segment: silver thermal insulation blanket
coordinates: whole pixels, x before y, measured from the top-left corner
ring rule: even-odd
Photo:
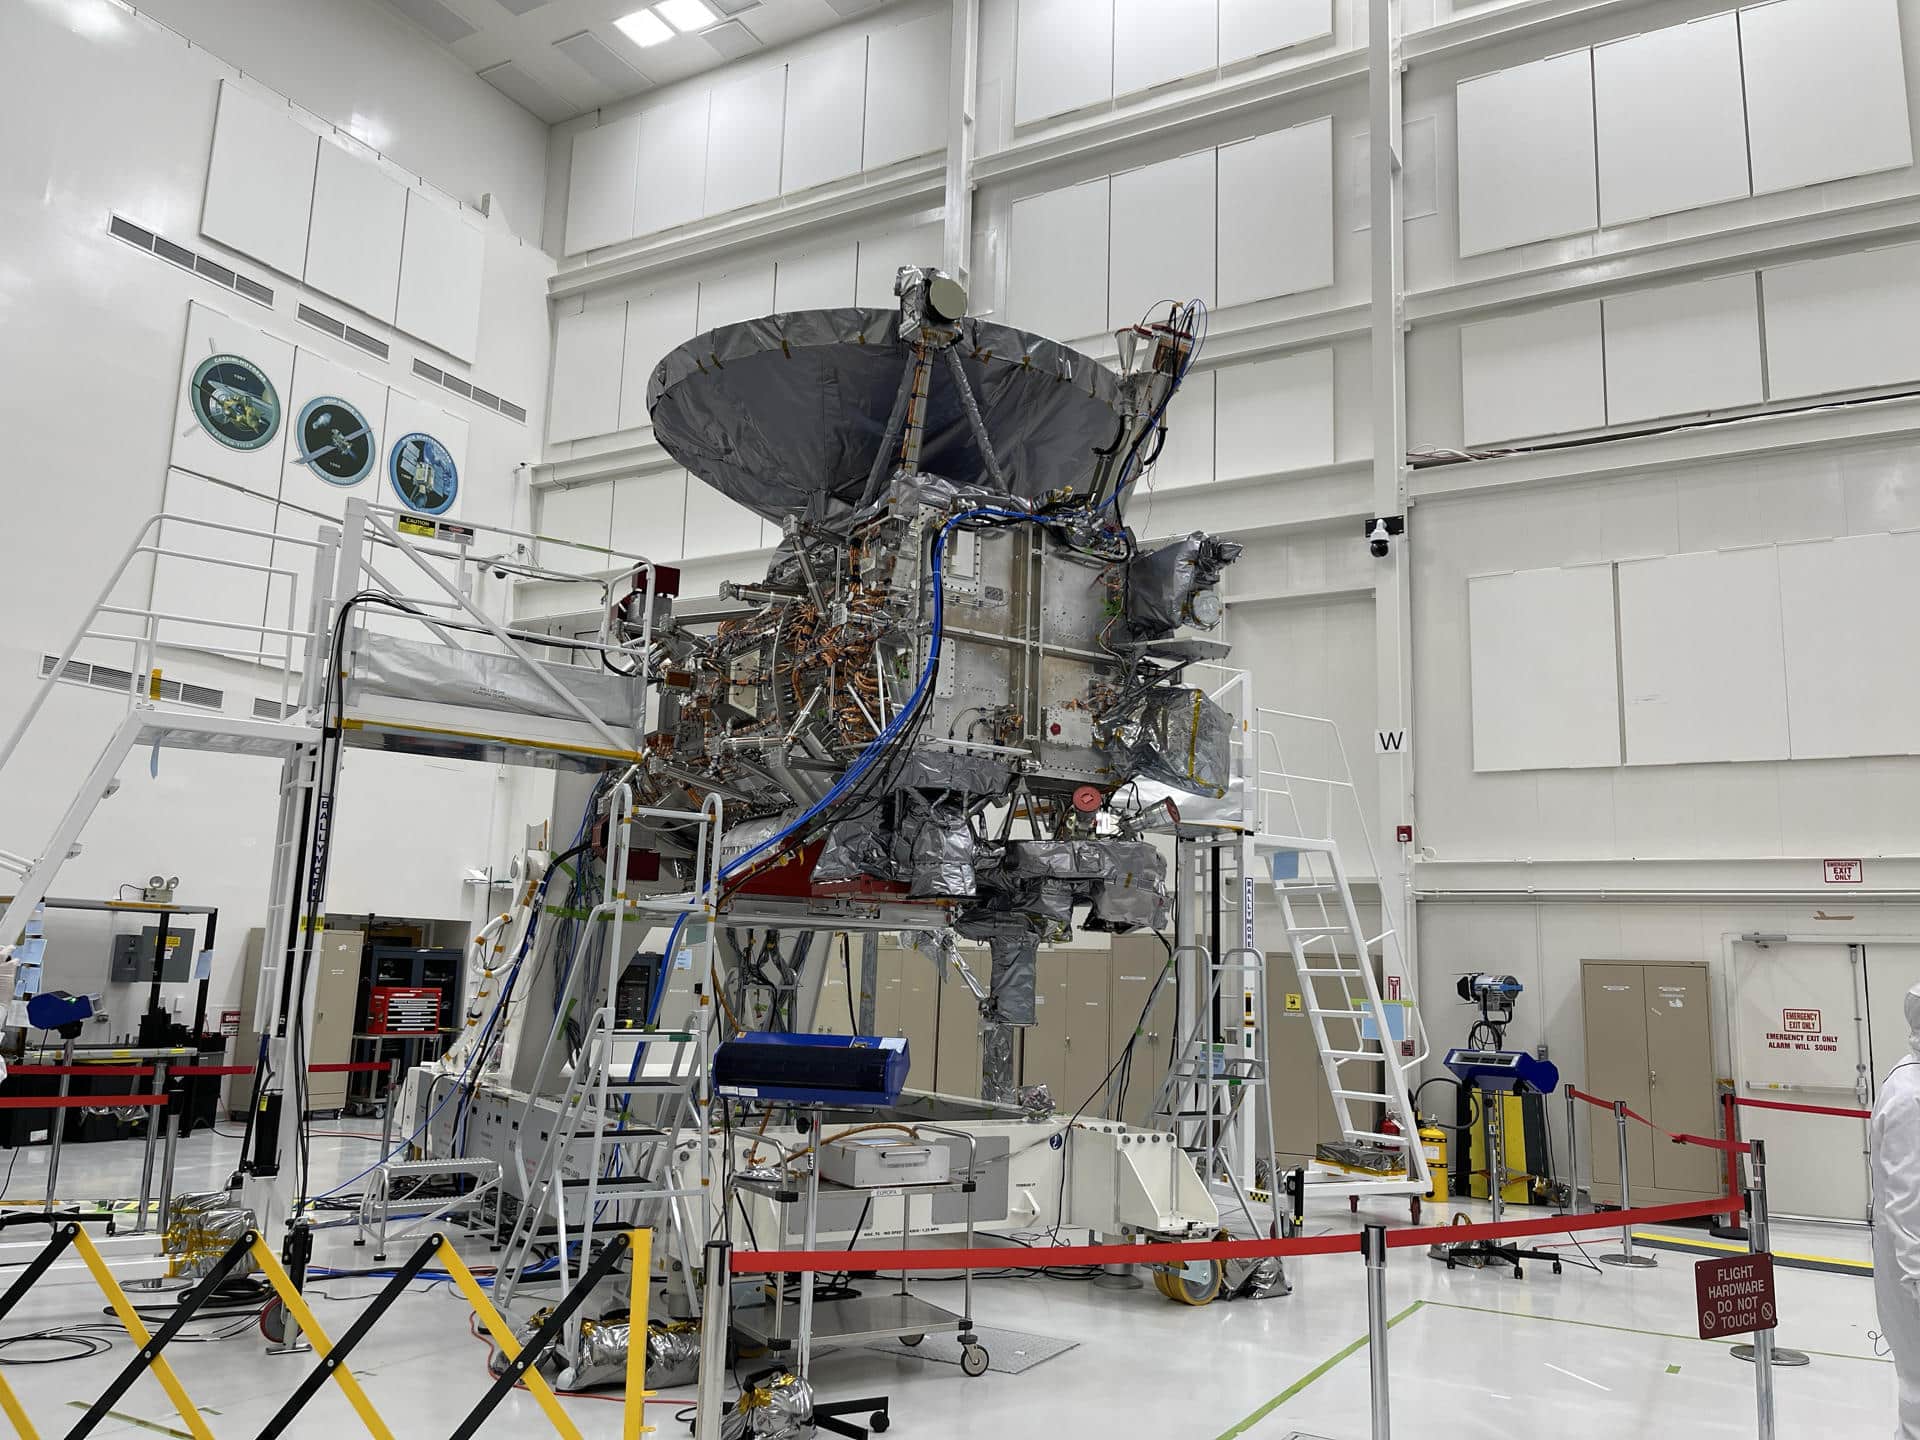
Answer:
[[[1166,867],[1165,857],[1148,841],[1111,841],[1107,846],[1114,865],[1107,877],[1094,885],[1092,892],[1092,916],[1104,930],[1126,930],[1136,928],[1165,929],[1170,917],[1165,881]]]
[[[900,763],[891,783],[895,790],[910,789],[971,795],[1003,795],[1011,785],[1011,771],[1006,763],[992,756],[961,752],[939,748],[925,748],[911,751]]]
[[[1231,775],[1232,722],[1227,712],[1196,688],[1174,688],[1151,691],[1136,714],[1112,728],[1111,739],[1124,748],[1132,774],[1186,791],[1216,798],[1225,795]]]
[[[254,1211],[239,1204],[234,1192],[220,1191],[178,1195],[170,1202],[168,1227],[162,1239],[162,1251],[169,1257],[171,1277],[198,1279],[206,1275],[237,1239],[258,1228]],[[236,1274],[252,1273],[252,1261],[245,1261]]]
[[[522,662],[506,654],[456,650],[445,644],[420,641],[367,631],[355,641],[347,698],[349,709],[369,695],[571,720],[580,718]],[[642,691],[639,679],[581,667],[538,662],[541,669],[577,698],[588,711],[607,724],[631,728],[641,716]]]
[[[900,316],[893,310],[842,308],[777,314],[720,327],[680,345],[661,360],[648,381],[647,402],[656,438],[678,463],[729,497],[775,522],[789,514],[831,515],[851,510],[865,490],[914,352],[899,336]],[[1033,501],[1052,489],[1091,479],[1097,448],[1111,445],[1118,430],[1119,379],[1102,364],[1059,343],[980,318],[958,321],[961,337],[954,349],[977,401],[1010,494]],[[929,392],[920,466],[925,471],[969,481],[986,479],[986,465],[954,384],[935,383]]]
[[[1025,1026],[1036,1023],[1035,992],[1039,935],[1029,922],[1019,915],[987,913],[962,916],[954,926],[963,937],[988,942],[992,962],[986,1016],[1004,1025]]]
[[[1125,589],[1126,618],[1131,636],[1137,640],[1155,639],[1171,635],[1190,620],[1187,607],[1195,594],[1217,586],[1222,569],[1240,556],[1243,546],[1196,531],[1137,556],[1126,568]]]
[[[976,888],[975,868],[976,840],[963,815],[956,816],[949,822],[936,815],[929,815],[912,840],[910,896],[915,899],[972,897]]]

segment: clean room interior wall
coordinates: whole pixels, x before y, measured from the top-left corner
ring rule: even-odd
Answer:
[[[9,621],[0,649],[0,724],[12,726],[48,653],[58,653],[143,518],[167,506],[249,501],[194,477],[168,481],[190,302],[215,310],[271,340],[420,401],[466,431],[466,517],[508,525],[527,516],[517,465],[537,458],[546,395],[549,259],[535,244],[544,176],[544,129],[429,41],[372,3],[159,6],[182,33],[116,4],[40,0],[8,7],[0,56],[0,128],[15,140],[0,158],[0,319],[6,330],[6,412],[13,439],[8,521],[18,542],[0,580],[0,610]],[[378,171],[377,184],[411,185],[481,234],[471,364],[388,326],[372,301],[366,311],[201,233],[216,117],[223,81]],[[59,895],[106,897],[156,871],[182,876],[181,899],[222,908],[212,1004],[238,993],[233,967],[247,928],[264,919],[278,763],[168,751],[131,761],[55,886]],[[343,908],[467,918],[488,902],[460,879],[466,869],[505,865],[506,849],[491,829],[497,774],[355,759],[346,764],[332,898]],[[65,684],[0,785],[0,847],[36,853],[125,706],[116,695]],[[166,676],[220,689],[226,713],[251,716],[255,699],[278,697],[278,679],[258,668],[179,652],[163,659]],[[49,983],[92,987],[104,975],[106,932],[57,915],[50,920]],[[398,868],[382,855],[382,810],[465,816],[438,851],[422,851]],[[218,269],[199,276],[107,233],[112,213],[209,259]],[[414,360],[527,407],[523,422],[414,374]],[[386,361],[296,318],[302,302],[390,346]],[[307,109],[294,110],[252,75],[282,72]],[[235,271],[274,290],[270,307],[220,281]],[[335,124],[405,160],[406,171],[333,132]],[[100,647],[97,659],[124,666],[127,652]],[[479,213],[482,196],[508,197],[490,216]],[[134,575],[132,603],[144,603],[145,575]],[[355,63],[324,63],[357,47]],[[87,76],[83,99],[68,83]]]

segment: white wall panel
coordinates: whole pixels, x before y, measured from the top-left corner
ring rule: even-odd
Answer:
[[[1018,126],[1107,101],[1113,96],[1114,0],[1018,0],[1014,120]]]
[[[1017,200],[1012,204],[1008,259],[1007,323],[1043,335],[1065,340],[1090,337],[1105,331],[1108,311],[1108,281],[1109,179],[1102,177],[1094,181]]]
[[[434,513],[457,521],[470,498],[470,490],[478,483],[504,488],[505,476],[497,475],[481,479],[470,473],[468,463],[469,424],[464,418],[450,413],[437,404],[401,390],[390,390],[387,405],[387,431],[381,465],[380,503],[412,508],[408,497],[395,482],[397,464],[403,467],[410,455],[401,448],[408,434],[426,434],[439,442],[454,463],[456,490],[452,503]],[[388,577],[405,589],[428,585],[424,578],[406,574],[403,566],[401,574]],[[402,633],[417,634],[419,627],[410,623]]]
[[[684,558],[690,559],[756,550],[761,547],[761,520],[758,515],[696,478],[689,477],[687,486]]]
[[[1217,68],[1218,0],[1114,0],[1113,85],[1115,95],[1124,96]]]
[[[1323,288],[1334,283],[1333,232],[1333,123],[1330,117],[1225,146],[1218,149],[1219,250],[1218,304],[1223,307]]]
[[[1779,570],[1774,546],[1741,550],[1685,554],[1621,562],[1618,575],[1620,642],[1627,763],[1640,766],[1787,759],[1789,747],[1784,648],[1780,620]]]
[[[790,194],[852,174],[862,169],[862,133],[866,106],[867,36],[856,33],[843,36],[833,44],[795,57],[788,65],[780,190]]]
[[[1470,445],[1550,435],[1599,427],[1606,423],[1600,302],[1596,299],[1462,326],[1460,336],[1465,441]]]
[[[277,496],[290,416],[288,412],[293,375],[294,346],[197,302],[188,305],[185,341],[173,423],[170,463],[175,467],[245,487],[270,497]],[[202,423],[201,415],[213,416],[224,439],[218,438]],[[247,366],[253,367],[271,389],[260,394],[259,383]],[[231,366],[220,357],[238,357],[246,366]]]
[[[638,117],[640,121],[634,228],[642,236],[697,220],[703,213],[707,168],[710,92],[703,91],[643,110]]]
[[[858,244],[849,242],[841,245],[818,249],[777,261],[774,297],[774,312],[843,307],[855,303]]]
[[[1471,577],[1468,584],[1474,770],[1489,771],[1617,766],[1620,762],[1613,578],[1611,564]]]
[[[398,328],[460,359],[472,361],[478,347],[480,298],[486,248],[484,232],[459,209],[430,198],[418,189],[409,191],[395,322]]]
[[[704,279],[700,282],[697,333],[705,333],[719,327],[774,313],[775,268],[772,262],[751,262],[736,269]]]
[[[619,418],[620,429],[628,429],[651,424],[646,408],[647,389],[655,368],[669,352],[698,333],[699,286],[694,281],[679,281],[628,301]]]
[[[1219,21],[1219,47],[1221,64],[1230,64],[1308,41],[1333,35],[1332,0],[1220,0]]]
[[[407,188],[371,161],[354,154],[337,143],[321,143],[312,198],[312,221],[307,243],[304,278],[307,285],[390,324],[394,318],[405,224]]]
[[[570,255],[631,239],[636,235],[636,189],[641,153],[642,116],[632,115],[573,135],[567,202],[565,252]]]
[[[890,231],[859,242],[856,284],[856,305],[887,309],[897,308],[892,286],[901,265],[939,265],[944,252],[944,229],[941,222],[933,221],[916,226]]]
[[[540,542],[540,562],[561,569],[577,571],[611,568],[613,562],[609,558],[571,548],[566,542],[605,547],[609,544],[613,485],[610,481],[544,489],[540,492],[536,532],[556,543]]]
[[[1604,299],[1607,419],[1616,423],[1757,404],[1764,400],[1760,347],[1758,292],[1754,275],[1743,273],[1699,282],[1637,291]]]
[[[780,193],[783,119],[786,88],[786,66],[777,66],[714,86],[711,96],[703,214],[711,216],[772,199]]]
[[[1754,191],[1763,193],[1910,165],[1913,159],[1899,10],[1896,0],[1780,0],[1739,12]]]
[[[162,645],[260,653],[263,641],[259,631],[231,627],[262,625],[269,578],[265,571],[199,563],[163,554],[154,558],[152,607],[157,612],[222,623],[160,622],[156,636]],[[265,533],[272,529],[277,506],[270,498],[234,490],[197,475],[170,469],[166,477],[164,508],[171,515],[264,532],[245,535],[174,521],[162,522],[156,542],[166,549],[254,565],[269,565],[275,547]],[[112,664],[124,666],[127,649],[115,646]],[[284,655],[284,643],[276,639],[271,651]]]
[[[342,516],[349,495],[382,504],[388,503],[383,480],[388,390],[385,382],[351,369],[313,351],[301,348],[295,355],[291,387],[286,397],[287,434],[278,493],[281,499],[337,518]],[[355,459],[365,457],[365,472],[353,479]],[[344,400],[351,410],[325,403]],[[357,411],[365,426],[354,423],[351,412]],[[310,561],[312,551],[295,552]]]
[[[875,30],[869,37],[867,62],[863,169],[874,169],[945,148],[948,59],[951,42],[951,20],[945,13],[935,13],[903,24]]]
[[[1460,255],[1469,256],[1594,229],[1598,221],[1591,53],[1584,49],[1461,82],[1456,91],[1457,115]]]
[[[684,553],[686,495],[690,484],[706,488],[701,482],[691,481],[683,469],[674,469],[662,472],[621,478],[613,484],[611,549],[660,561],[678,561]]]
[[[1134,324],[1156,302],[1198,297],[1212,305],[1216,287],[1216,152],[1210,149],[1111,176],[1108,328]]]
[[[619,429],[626,312],[625,303],[602,304],[557,316],[548,417],[548,441],[552,443],[609,433]]]
[[[1762,272],[1770,398],[1790,398],[1920,380],[1920,245],[1907,245],[1846,254],[1769,269]]]
[[[287,275],[298,277],[304,268],[319,136],[294,120],[284,103],[271,103],[252,95],[233,82],[222,80],[201,222],[202,233],[224,246],[254,258]]]
[[[1220,480],[1238,479],[1331,464],[1335,458],[1334,423],[1334,353],[1329,348],[1221,368],[1217,373],[1216,472]]]
[[[1210,371],[1188,375],[1167,409],[1167,438],[1152,473],[1151,483],[1155,492],[1211,483],[1215,476],[1215,377]]]
[[[1750,194],[1738,26],[1730,12],[1594,47],[1593,64],[1601,224],[1612,225],[1744,197]]]
[[[1920,531],[1867,535],[1779,546],[1781,617],[1784,632],[1793,757],[1797,758],[1920,754],[1920,668],[1905,662],[1920,650]]]

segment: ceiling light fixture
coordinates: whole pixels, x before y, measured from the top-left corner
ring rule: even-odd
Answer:
[[[613,20],[614,24],[627,38],[640,47],[651,47],[674,38],[674,31],[650,9],[641,9]]]
[[[714,25],[720,18],[704,0],[661,0],[656,9],[674,28],[684,33],[692,33]]]

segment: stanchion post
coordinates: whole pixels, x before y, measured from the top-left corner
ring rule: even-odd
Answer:
[[[180,1115],[171,1112],[167,1117],[167,1131],[161,1167],[158,1219],[157,1224],[158,1232],[163,1238],[170,1226],[178,1142],[180,1137]]]
[[[1573,1087],[1570,1082],[1564,1088],[1566,1107],[1566,1124],[1569,1164],[1569,1177],[1567,1205],[1564,1213],[1574,1215],[1582,1214],[1579,1195],[1579,1175],[1577,1129],[1577,1112],[1578,1106]]]
[[[731,1293],[731,1245],[723,1240],[707,1243],[704,1254],[705,1269],[701,1327],[701,1347],[694,1440],[721,1440],[723,1430]]]
[[[1741,1223],[1741,1188],[1738,1152],[1731,1145],[1726,1153],[1727,1188],[1730,1202],[1723,1224],[1712,1226],[1709,1233],[1718,1239],[1749,1240],[1749,1232]],[[1730,1089],[1722,1092],[1723,1138],[1729,1142],[1737,1142],[1739,1138],[1738,1103],[1736,1096]]]
[[[149,1109],[146,1128],[135,1233],[145,1233],[149,1225],[148,1207],[152,1194],[152,1186],[159,1135],[167,1110],[164,1104]],[[154,1094],[164,1097],[166,1093],[168,1068],[166,1060],[156,1060],[154,1067]]]
[[[58,1174],[67,1112],[62,1106],[53,1109],[50,1130],[48,1171],[45,1195],[45,1212],[53,1213],[57,1191]],[[62,1069],[57,1089],[58,1096],[64,1100],[70,1093],[71,1069],[74,1063],[75,1039],[67,1038],[64,1042],[61,1061]]]
[[[1624,1101],[1615,1100],[1613,1106],[1617,1129],[1618,1158],[1622,1213],[1632,1210],[1630,1187],[1627,1107]],[[1636,1254],[1631,1229],[1631,1222],[1623,1222],[1621,1229],[1621,1251],[1616,1254],[1604,1254],[1599,1257],[1604,1263],[1631,1268],[1655,1268],[1658,1262],[1654,1256]]]
[[[1753,1344],[1758,1425],[1758,1440],[1775,1440],[1775,1423],[1773,1381],[1774,1338],[1771,1328],[1755,1332]],[[1750,1214],[1750,1251],[1756,1255],[1769,1249],[1768,1210],[1766,1186],[1765,1141],[1756,1138],[1751,1143],[1752,1190],[1748,1202]]]
[[[382,1108],[383,1122],[381,1145],[380,1163],[384,1163],[390,1158],[393,1123],[397,1101],[398,1089],[394,1077],[394,1072],[397,1062],[390,1062],[388,1075],[389,1081]]]
[[[1370,1224],[1364,1228],[1362,1249],[1366,1264],[1372,1440],[1391,1440],[1389,1369],[1387,1348],[1389,1327],[1386,1306],[1385,1269],[1387,1248],[1385,1226]]]

